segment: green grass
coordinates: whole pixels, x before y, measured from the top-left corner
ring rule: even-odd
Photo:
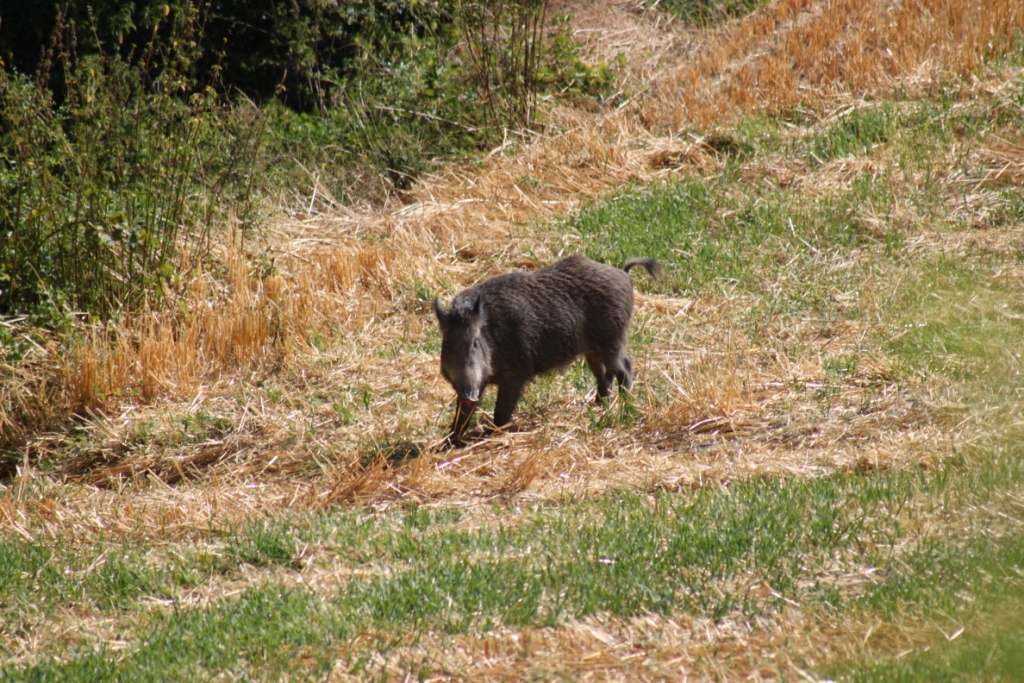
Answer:
[[[941,478],[936,491],[946,512],[965,508],[993,510],[989,517],[973,520],[973,527],[955,537],[921,539],[901,563],[901,570],[888,576],[857,600],[864,608],[889,620],[915,619],[930,625],[927,640],[899,656],[843,662],[822,673],[836,680],[859,682],[888,681],[966,681],[971,680],[1024,681],[1024,660],[1021,655],[1024,638],[1024,537],[1019,526],[1019,503],[1024,474],[1021,470],[1021,449],[1017,446],[1002,446],[989,453],[984,461],[950,472],[951,476]]]
[[[900,125],[899,118],[890,110],[885,107],[856,108],[841,117],[820,134],[815,137],[811,143],[809,153],[813,160],[822,163],[838,158],[850,156],[860,156],[870,153],[874,146],[888,141]]]
[[[226,551],[226,556],[233,559],[238,563],[260,566],[273,565],[288,565],[294,562],[297,554],[297,540],[288,528],[262,521],[248,523],[241,533],[230,534]]]
[[[139,601],[148,598],[171,600],[220,576],[232,575],[243,565],[267,566],[292,564],[297,554],[296,542],[287,527],[253,522],[239,528],[222,531],[223,540],[198,545],[172,546],[172,550],[163,550],[154,543],[138,541],[127,543],[100,538],[84,544],[69,541],[39,542],[10,537],[0,538],[0,634],[23,635],[54,614],[69,610],[80,616],[122,614],[138,607]],[[8,646],[0,638],[0,656]]]
[[[892,353],[915,371],[930,371],[961,381],[985,380],[991,391],[1020,386],[1022,369],[1019,349],[1024,348],[1024,327],[1020,323],[1024,308],[1013,283],[1001,277],[999,263],[986,263],[983,256],[964,261],[958,258],[940,256],[921,265],[908,287],[893,298],[901,313],[898,324],[900,328],[888,345]]]
[[[60,544],[29,542],[13,538],[2,538],[0,543],[0,611],[6,620],[16,621],[19,616],[62,607],[79,606],[105,610],[123,608],[142,595],[169,595],[175,576],[150,569],[147,565],[141,549],[108,544],[86,549],[80,549]]]
[[[1021,591],[1024,566],[1024,536],[997,530],[963,539],[916,534],[914,520],[942,509],[948,512],[989,503],[1005,483],[1024,481],[1019,449],[975,455],[969,466],[954,460],[932,471],[843,473],[817,478],[770,478],[676,493],[617,493],[532,508],[514,527],[497,522],[466,531],[459,509],[411,509],[382,516],[348,512],[287,516],[250,526],[230,537],[224,557],[251,564],[289,566],[299,543],[315,549],[316,564],[357,569],[337,593],[285,588],[275,581],[253,584],[239,596],[215,600],[207,607],[178,607],[137,618],[124,611],[131,601],[153,591],[164,597],[181,594],[159,580],[168,569],[140,570],[141,555],[130,555],[113,576],[102,575],[72,591],[60,563],[46,560],[45,552],[18,547],[7,550],[8,573],[24,586],[38,584],[62,604],[78,604],[85,590],[102,594],[94,609],[121,619],[125,637],[137,645],[124,654],[103,651],[72,651],[29,667],[4,667],[0,680],[154,680],[159,676],[200,677],[227,674],[272,678],[301,660],[298,676],[322,676],[340,644],[358,633],[400,634],[409,632],[476,633],[500,626],[548,626],[592,615],[693,614],[718,619],[764,615],[795,601],[805,610],[839,614],[867,610],[889,618],[915,610],[958,614],[965,593],[982,602],[1003,589]],[[838,564],[842,573],[874,569],[879,582],[846,590],[819,567]],[[3,604],[12,605],[10,577],[4,582]],[[765,583],[775,592],[769,598],[757,588]]]
[[[888,183],[865,178],[845,193],[802,204],[791,192],[781,189],[760,190],[737,184],[729,172],[711,182],[693,181],[674,182],[652,187],[630,189],[589,206],[567,221],[564,228],[580,237],[586,254],[595,260],[619,266],[633,256],[655,257],[666,266],[667,276],[661,281],[650,282],[645,278],[634,278],[636,288],[699,294],[718,294],[738,291],[760,296],[759,305],[769,307],[768,317],[779,314],[827,317],[833,315],[833,293],[856,290],[863,271],[828,267],[849,258],[851,250],[874,245],[880,240],[864,230],[856,219],[856,211],[890,201]],[[771,282],[783,285],[770,288]]]
[[[218,675],[247,680],[279,680],[288,673],[300,680],[322,678],[329,669],[335,641],[351,635],[347,625],[331,612],[326,604],[308,591],[283,589],[276,586],[249,588],[235,599],[223,600],[206,609],[175,609],[150,615],[136,626],[137,647],[125,653],[100,648],[94,651],[83,652],[65,661],[45,658],[37,665],[20,670],[10,668],[0,669],[0,681],[181,681],[208,680]],[[301,656],[304,666],[296,671],[295,660]]]

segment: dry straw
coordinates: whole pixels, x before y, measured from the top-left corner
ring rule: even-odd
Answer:
[[[838,624],[793,608],[752,618],[715,620],[684,615],[669,617],[648,614],[625,620],[596,615],[551,628],[520,628],[498,627],[484,634],[454,635],[421,632],[396,635],[396,642],[407,643],[392,650],[388,656],[368,659],[369,670],[379,677],[386,671],[409,671],[428,661],[435,672],[458,672],[459,677],[483,681],[498,681],[542,675],[593,681],[735,680],[754,681],[811,678],[805,671],[835,660],[862,656],[866,646],[875,656],[895,656],[938,636],[937,629],[910,628],[853,618]],[[365,649],[372,651],[372,644],[357,639],[338,648],[338,661],[355,659]],[[330,676],[332,681],[360,680],[340,667]],[[772,588],[760,581],[746,588],[770,596]],[[872,578],[852,575],[844,578],[862,582]]]

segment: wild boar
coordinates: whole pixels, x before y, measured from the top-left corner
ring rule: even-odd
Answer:
[[[639,264],[656,276],[662,269],[655,259],[630,259],[621,270],[575,255],[533,272],[514,272],[496,276],[457,294],[446,311],[437,298],[433,303],[442,335],[441,373],[457,392],[458,404],[450,438],[458,444],[486,385],[498,385],[493,424],[500,427],[508,423],[526,383],[534,376],[569,364],[582,353],[596,378],[598,401],[607,399],[616,380],[623,389],[630,389],[633,380],[632,361],[623,353],[633,309],[633,288],[628,271]]]

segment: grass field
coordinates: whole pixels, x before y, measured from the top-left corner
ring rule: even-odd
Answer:
[[[411,190],[414,202],[381,210],[280,210],[257,245],[224,238],[215,265],[166,308],[67,339],[38,337],[2,392],[7,405],[44,416],[64,405],[79,416],[31,435],[16,474],[0,487],[0,680],[670,680],[1015,681],[1024,678],[1024,189],[1024,9],[1009,0],[979,7],[950,0],[900,3],[789,1],[698,31],[655,10],[579,5],[574,18],[585,56],[621,65],[625,106],[591,111],[550,103],[548,132],[470,164],[448,167]],[[654,256],[667,266],[664,279],[634,272],[637,305],[629,343],[638,378],[632,394],[597,407],[593,379],[582,363],[531,384],[508,429],[451,451],[440,447],[455,403],[436,366],[440,342],[430,302],[501,271],[540,266],[572,252],[617,265],[630,256]]]

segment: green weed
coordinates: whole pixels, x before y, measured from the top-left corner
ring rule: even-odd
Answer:
[[[290,530],[283,526],[269,524],[265,522],[252,522],[244,526],[242,530],[229,534],[225,555],[236,562],[258,566],[271,565],[289,565],[295,560],[297,552],[296,540]]]
[[[810,156],[820,164],[837,158],[869,154],[875,145],[888,142],[900,125],[900,121],[894,112],[884,107],[867,107],[854,109],[842,116],[825,131],[813,140],[809,152]]]

